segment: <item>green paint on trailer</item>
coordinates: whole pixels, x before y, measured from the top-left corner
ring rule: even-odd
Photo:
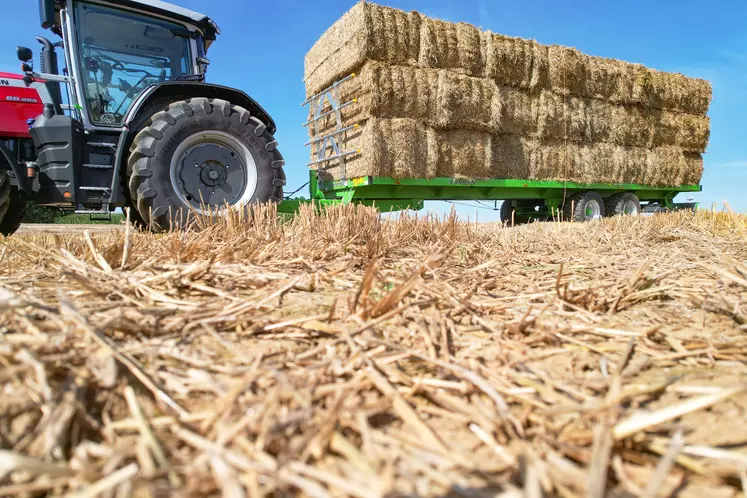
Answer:
[[[398,179],[386,177],[357,177],[346,181],[318,182],[316,171],[310,171],[309,188],[311,199],[295,199],[283,201],[278,210],[282,212],[295,212],[300,204],[315,201],[318,206],[352,202],[378,206],[382,212],[406,209],[421,209],[425,200],[486,200],[539,201],[548,208],[558,209],[567,198],[577,192],[594,190],[604,197],[621,192],[634,192],[640,200],[658,202],[667,208],[676,206],[673,201],[677,194],[702,191],[701,185],[687,185],[676,187],[659,187],[637,184],[618,184],[598,183],[584,184],[572,182],[511,179],[495,179],[483,180],[462,178]]]

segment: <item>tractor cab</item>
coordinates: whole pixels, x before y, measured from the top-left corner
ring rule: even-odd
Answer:
[[[217,25],[207,16],[157,0],[65,1],[41,0],[41,24],[64,38],[65,60],[71,85],[70,95],[75,104],[73,112],[88,127],[123,127],[127,112],[140,95],[150,86],[167,81],[204,81],[208,63],[206,52],[219,32]]]

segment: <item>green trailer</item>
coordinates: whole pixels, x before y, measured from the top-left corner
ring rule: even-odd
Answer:
[[[279,206],[279,211],[290,214],[298,210],[300,205],[312,202],[321,207],[344,203],[357,203],[374,206],[383,212],[388,212],[408,209],[421,210],[425,201],[496,201],[495,209],[500,211],[502,221],[520,223],[536,220],[561,219],[579,221],[621,214],[638,214],[645,211],[684,209],[695,209],[698,203],[675,203],[674,198],[681,193],[701,192],[701,185],[686,185],[675,188],[667,187],[656,187],[634,184],[582,184],[570,182],[509,179],[490,179],[486,180],[457,178],[407,179],[364,176],[341,181],[319,182],[316,171],[311,171],[309,182],[310,198],[285,199]],[[504,201],[499,209],[497,203],[498,199]]]
[[[344,149],[343,135],[357,125],[343,124],[342,111],[357,104],[357,99],[341,102],[339,85],[356,75],[354,74],[338,81],[328,88],[306,100],[302,105],[309,105],[311,117],[303,126],[310,127],[312,138],[306,145],[316,145],[316,157],[306,165],[318,169],[310,171],[309,186],[310,198],[285,199],[279,206],[279,212],[290,214],[296,212],[300,205],[312,202],[321,207],[344,203],[357,203],[374,206],[383,212],[422,209],[425,201],[495,201],[495,210],[500,210],[502,221],[514,223],[549,219],[582,221],[607,216],[666,210],[697,208],[697,203],[674,203],[677,194],[701,192],[701,185],[686,185],[675,187],[656,187],[638,184],[579,183],[558,181],[513,179],[421,178],[400,179],[369,176],[347,178],[345,174],[345,159],[362,151]],[[341,174],[339,180],[327,181],[319,179],[330,176],[320,174],[331,165],[338,167]],[[331,131],[320,136],[318,122],[331,116],[336,124]],[[499,209],[497,200],[504,200]]]

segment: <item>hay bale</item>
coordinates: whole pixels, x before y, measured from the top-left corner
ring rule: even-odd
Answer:
[[[534,133],[537,126],[539,109],[538,109],[536,97],[528,93],[517,88],[509,87],[498,87],[494,99],[499,102],[494,105],[494,109],[500,111],[500,116],[496,119],[500,134],[530,135]]]
[[[466,130],[436,130],[423,121],[411,119],[385,119],[371,118],[355,130],[345,133],[345,146],[351,150],[360,150],[360,153],[346,158],[346,172],[348,178],[359,176],[390,176],[396,178],[432,178],[438,176],[453,177],[490,178],[493,161],[492,134]],[[336,160],[319,167],[313,167],[324,181],[339,180],[342,174]],[[333,152],[328,148],[326,155],[331,156]]]
[[[710,83],[702,79],[688,78],[683,75],[675,73],[666,73],[638,65],[631,102],[647,107],[672,110],[703,116],[707,113],[712,97],[712,91]]]
[[[508,86],[526,89],[542,88],[548,86],[549,70],[549,64],[547,47],[540,45],[536,41],[502,35],[486,31],[483,36],[485,76],[495,81],[498,86]]]
[[[306,85],[307,97],[319,92],[337,80],[354,72],[367,60],[383,61],[392,64],[417,66],[420,52],[420,31],[421,15],[415,12],[406,12],[365,2],[359,2],[348,11],[321,36],[306,55],[304,63],[304,80]]]
[[[493,150],[491,134],[487,133],[463,130],[449,130],[437,132],[436,137],[438,148],[436,160],[437,166],[437,177],[457,177],[479,179],[486,179],[492,177]]]
[[[686,77],[680,74],[657,71],[641,65],[608,58],[588,56],[573,48],[554,45],[548,47],[549,63],[549,73],[548,84],[550,89],[557,93],[604,100],[623,105],[637,105],[647,108],[668,110],[705,116],[710,105],[712,94],[711,85],[705,80]]]
[[[304,73],[307,95],[316,93],[340,78],[358,70],[367,60],[379,61],[387,64],[442,69],[470,76],[492,79],[499,87],[508,86],[527,90],[548,89],[558,93],[605,100],[622,105],[639,105],[650,108],[670,110],[704,116],[711,102],[711,87],[706,81],[653,70],[640,65],[613,59],[588,56],[571,47],[542,45],[533,40],[510,37],[481,30],[465,23],[451,23],[366,2],[357,4],[323,34],[306,56]]]
[[[369,62],[358,72],[356,77],[341,84],[341,102],[357,99],[359,103],[342,110],[343,126],[374,117],[387,119],[402,118],[416,119],[427,122],[429,126],[445,129],[461,129],[496,132],[500,131],[501,101],[496,95],[497,89],[492,81],[459,74],[444,70],[427,69],[392,65],[376,62]],[[332,131],[337,119],[331,115],[322,119],[314,133],[321,134]],[[310,120],[313,114],[311,108],[307,116]],[[331,109],[326,103],[323,112]]]
[[[450,70],[457,73],[473,76],[482,76],[484,66],[483,62],[481,34],[480,30],[473,26],[465,23],[456,24],[424,17],[421,22],[419,64],[424,67]]]
[[[436,131],[419,121],[410,119],[384,119],[370,118],[357,129],[344,133],[344,143],[347,150],[360,150],[359,153],[345,158],[345,170],[347,178],[366,176],[390,176],[396,178],[431,178],[437,176],[437,161],[440,153]],[[339,161],[334,160],[313,168],[319,172],[320,178],[324,181],[339,180],[341,176]],[[325,155],[330,156],[334,153],[328,148]]]
[[[482,131],[499,132],[501,127],[502,103],[496,86],[491,80],[470,77],[446,71],[440,70],[438,74],[438,89],[435,108],[436,112],[435,126],[445,129],[462,129],[474,131]]]
[[[653,148],[629,147],[606,143],[590,144],[577,144],[568,142],[546,141],[509,135],[494,137],[493,143],[494,147],[492,173],[497,178],[512,178],[542,180],[569,181],[583,183],[638,183],[656,186],[674,186],[699,183],[702,176],[703,164],[701,155],[670,146]]]

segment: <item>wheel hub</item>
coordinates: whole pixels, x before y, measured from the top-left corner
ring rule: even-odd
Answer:
[[[601,217],[601,206],[596,200],[592,199],[587,202],[584,211],[585,218],[589,220],[593,219],[597,219]]]
[[[638,213],[638,208],[635,202],[631,200],[629,200],[625,202],[623,209],[623,213],[627,215],[637,215]]]
[[[233,204],[238,201],[246,185],[247,177],[244,165],[233,150],[223,144],[207,143],[194,146],[184,152],[179,160],[178,185],[186,200],[196,206],[200,206],[203,202],[208,205],[214,205]]]

